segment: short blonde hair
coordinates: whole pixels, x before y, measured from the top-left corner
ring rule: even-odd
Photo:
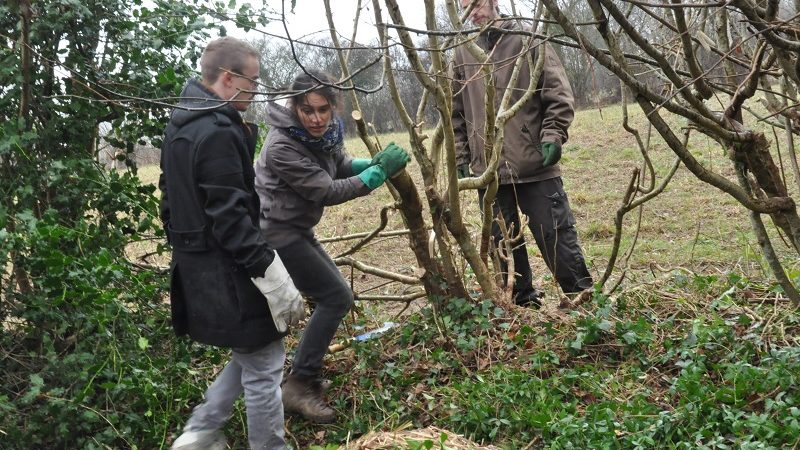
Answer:
[[[201,75],[204,82],[210,84],[215,83],[224,69],[226,69],[241,75],[245,65],[249,58],[253,57],[259,59],[260,55],[256,49],[246,42],[230,36],[226,36],[212,41],[206,46],[200,61]]]

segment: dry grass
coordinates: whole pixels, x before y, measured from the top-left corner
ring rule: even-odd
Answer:
[[[662,268],[683,267],[698,273],[735,271],[746,277],[764,278],[771,276],[751,231],[746,210],[728,195],[700,181],[682,165],[664,193],[645,205],[636,249],[629,261],[629,270],[626,277],[629,283],[645,282],[658,276]],[[620,105],[599,109],[579,111],[571,129],[569,142],[565,145],[562,161],[563,178],[577,222],[578,231],[592,272],[598,279],[605,269],[611,249],[614,230],[613,219],[634,168],[642,167],[642,159],[633,137],[621,128],[622,112]],[[315,231],[319,239],[373,230],[378,225],[380,208],[394,202],[388,190],[382,187],[368,196],[329,208]],[[410,275],[416,268],[416,262],[405,237],[376,238],[354,256],[365,263]],[[704,136],[693,135],[689,145],[699,161],[718,172],[733,178],[732,166],[718,145]],[[408,288],[395,283],[387,284],[380,279],[343,268],[343,273],[352,279],[355,292],[366,294],[404,293]],[[656,184],[660,181],[676,157],[654,133],[649,150],[656,172]],[[529,244],[528,249],[536,280],[546,291],[555,294],[557,289],[535,246]],[[476,234],[479,228],[479,212],[475,192],[462,192],[462,201],[469,226]],[[621,253],[628,249],[633,239],[637,214],[632,211],[625,219]],[[647,133],[646,120],[636,106],[631,108],[631,123],[646,139]],[[773,241],[779,253],[785,255],[789,268],[800,269],[800,264],[775,234]],[[367,157],[365,147],[357,137],[346,141],[347,150],[356,157]],[[324,244],[330,255],[336,256],[358,241],[343,241]],[[157,166],[141,167],[139,174],[144,182],[156,183],[159,171]],[[380,136],[383,145],[393,140],[402,146],[408,146],[408,136],[402,132]],[[395,212],[391,216],[386,230],[404,229],[402,218]],[[154,248],[153,242],[132,249],[132,254],[141,254]],[[419,187],[423,184],[413,162],[408,168]],[[149,259],[156,264],[166,264],[167,259],[162,256]]]
[[[654,327],[654,351],[662,351],[661,341],[680,339],[681,325],[703,316],[717,296],[681,287],[675,280],[681,274],[733,274],[758,281],[772,278],[750,229],[747,211],[726,194],[698,180],[682,166],[664,193],[644,207],[636,250],[630,258],[626,281],[618,295],[660,320],[677,315],[677,325]],[[563,177],[591,271],[599,279],[608,260],[614,232],[613,218],[633,170],[643,162],[633,137],[621,128],[621,107],[578,111],[562,160]],[[586,304],[571,313],[557,308],[557,289],[535,246],[528,246],[536,280],[548,294],[544,307],[538,311],[516,308],[510,328],[496,332],[515,334],[523,325],[535,329],[534,336],[544,336],[547,332],[562,361],[567,361],[569,341],[575,339],[575,319],[592,316],[594,305]],[[368,196],[329,208],[315,231],[319,239],[373,230],[378,225],[380,208],[394,202],[388,190],[382,187]],[[447,434],[447,449],[488,449],[451,432],[431,427],[415,430],[383,421],[376,429],[395,429],[387,432],[372,432],[339,448],[368,450],[409,448],[409,443],[430,440],[436,449],[442,433]],[[354,255],[366,264],[411,275],[417,266],[405,237],[375,239]],[[782,318],[797,313],[788,303],[776,301],[775,294],[761,285],[737,290],[730,297],[742,298],[743,305],[722,311],[721,315],[743,312],[758,324],[763,305],[774,307],[768,322],[780,323]],[[627,398],[648,389],[655,404],[661,404],[670,380],[655,367],[640,381],[621,383],[611,377],[601,390],[607,398]],[[357,323],[368,329],[387,320],[396,321],[405,304],[360,302],[337,339],[364,332],[354,329]],[[716,143],[695,135],[690,142],[694,154],[704,165],[733,178],[732,166]],[[342,271],[358,294],[397,294],[407,288],[343,267]],[[489,341],[464,362],[471,370],[482,370],[494,364],[509,364],[502,336]],[[626,365],[603,367],[603,355],[622,352],[616,340],[588,345],[580,363],[601,361],[598,366],[625,379]],[[659,182],[676,157],[655,135],[649,148]],[[353,354],[349,351],[329,355],[326,366],[332,375],[351,374],[354,367]],[[461,197],[471,231],[477,232],[480,223],[475,192],[464,192]],[[791,329],[787,334],[782,327],[765,327],[763,340],[795,346]],[[773,232],[775,248],[784,255],[787,268],[800,274],[800,262]],[[332,396],[357,396],[358,387],[353,377],[347,376]],[[630,247],[635,226],[635,212],[626,219],[621,251]],[[344,241],[323,244],[330,255],[336,256],[358,241]],[[144,182],[156,183],[159,171],[157,166],[141,167],[139,174]],[[367,157],[363,144],[354,137],[345,143],[351,155]],[[393,140],[403,147],[409,145],[405,133],[380,136],[383,144]],[[646,137],[646,120],[632,108],[632,124]],[[132,245],[131,254],[138,255],[155,249],[154,242]],[[405,228],[399,213],[393,213],[386,231]],[[422,181],[415,164],[408,167],[419,187]],[[390,337],[381,340],[390,359],[393,345]],[[169,256],[161,255],[148,261],[165,266]],[[532,353],[542,348],[540,342],[530,342],[525,348]],[[325,442],[325,432],[314,433],[314,442]],[[295,348],[294,334],[287,342],[287,348]],[[439,341],[428,343],[431,349],[445,345]],[[306,431],[301,424],[290,429]],[[604,383],[589,379],[585,383]],[[411,307],[423,306],[420,300]]]
[[[368,433],[355,441],[339,448],[341,450],[393,450],[409,448],[409,444],[422,443],[429,441],[436,446],[440,443],[450,450],[500,450],[500,448],[492,445],[479,445],[455,433],[432,426],[423,429],[409,430],[400,430]]]

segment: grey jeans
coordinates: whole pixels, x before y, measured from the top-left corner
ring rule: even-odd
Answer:
[[[285,449],[284,432],[284,417],[280,385],[281,385],[285,355],[283,340],[279,339],[257,350],[233,349],[231,360],[218,375],[216,379],[206,391],[204,401],[196,407],[184,428],[185,431],[217,430],[222,428],[231,415],[234,402],[244,393],[247,421],[249,445],[251,449],[266,450],[281,450]]]

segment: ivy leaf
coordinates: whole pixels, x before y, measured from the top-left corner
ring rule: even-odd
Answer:
[[[30,389],[28,391],[21,399],[23,403],[29,403],[37,397],[41,392],[44,382],[43,378],[38,374],[31,374],[29,378],[31,383]]]

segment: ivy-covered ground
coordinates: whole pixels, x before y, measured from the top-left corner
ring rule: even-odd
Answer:
[[[490,303],[450,299],[429,304],[380,337],[357,343],[331,357],[326,375],[335,382],[330,393],[340,414],[336,425],[312,426],[293,417],[287,420],[290,441],[295,448],[335,448],[370,431],[436,426],[476,441],[509,449],[560,448],[792,448],[800,442],[800,317],[796,309],[763,284],[735,276],[706,276],[677,271],[668,273],[659,283],[633,288],[610,298],[600,295],[569,312],[548,305],[541,311],[497,307]],[[208,381],[227,359],[225,353],[173,339],[163,307],[153,303],[123,304],[107,299],[98,299],[80,308],[66,303],[41,313],[72,320],[61,327],[68,335],[48,331],[32,349],[30,340],[13,342],[19,329],[7,324],[2,335],[4,391],[0,398],[0,431],[4,448],[165,448],[169,445]],[[142,276],[99,264],[73,274],[92,284],[112,279],[135,290]],[[245,448],[243,410],[240,405],[226,430],[232,448]],[[439,440],[409,442],[405,448],[442,448]]]
[[[289,427],[298,449],[316,445],[329,449],[370,430],[436,425],[482,443],[491,443],[506,449],[545,448],[790,448],[800,444],[800,348],[797,341],[800,319],[796,308],[759,283],[733,276],[705,276],[678,271],[667,274],[660,283],[639,287],[610,298],[600,295],[571,312],[547,308],[542,312],[497,307],[487,302],[477,303],[456,299],[425,308],[380,338],[354,344],[352,353],[337,356],[329,374],[335,384],[331,394],[342,417],[339,425],[312,428],[303,422],[289,421]],[[416,442],[423,448],[440,448],[439,440]]]
[[[538,255],[531,253],[538,284],[547,291],[547,303],[540,312],[463,299],[418,300],[398,317],[402,305],[361,302],[340,331],[337,341],[392,320],[401,324],[380,336],[331,355],[325,363],[339,420],[335,425],[312,426],[295,418],[287,419],[288,440],[296,449],[337,448],[369,432],[435,426],[480,442],[509,449],[564,448],[792,448],[800,445],[800,347],[797,340],[800,315],[774,285],[749,231],[745,212],[721,194],[680,170],[667,191],[645,209],[637,236],[632,219],[626,222],[623,250],[638,241],[637,249],[627,261],[626,279],[610,297],[598,294],[573,310],[557,309],[558,295]],[[176,339],[171,331],[163,268],[167,262],[157,212],[156,167],[141,168],[138,179],[130,173],[101,172],[88,160],[55,160],[40,167],[53,209],[0,210],[0,223],[13,217],[16,228],[0,229],[0,255],[6,255],[0,295],[0,449],[167,449],[206,387],[228,357],[228,353]],[[564,156],[565,180],[592,272],[598,280],[607,260],[612,218],[631,168],[637,165],[629,141],[598,129],[612,130],[617,110],[607,107],[603,115],[581,111]],[[374,213],[390,199],[386,190],[329,210],[316,232],[322,238],[372,230]],[[403,240],[379,239],[356,256],[364,262],[412,274],[414,262]],[[231,449],[245,448],[245,418],[240,404],[226,429]],[[21,254],[36,289],[24,293],[16,286],[11,260]],[[400,290],[354,272],[354,287],[358,293],[392,293]],[[788,276],[800,284],[800,262],[780,246]],[[673,156],[655,143],[653,158],[659,169],[668,166]],[[406,443],[407,448],[442,448],[448,442],[435,439]],[[710,146],[702,154],[724,171],[725,158]],[[465,211],[477,211],[473,196],[464,193]],[[350,244],[342,242],[325,244],[331,255]],[[13,192],[20,197],[32,188],[20,182]],[[350,140],[347,147],[359,155],[358,141]],[[299,331],[286,341],[291,354]],[[403,227],[395,215],[389,228]],[[402,143],[402,135],[381,137]]]

